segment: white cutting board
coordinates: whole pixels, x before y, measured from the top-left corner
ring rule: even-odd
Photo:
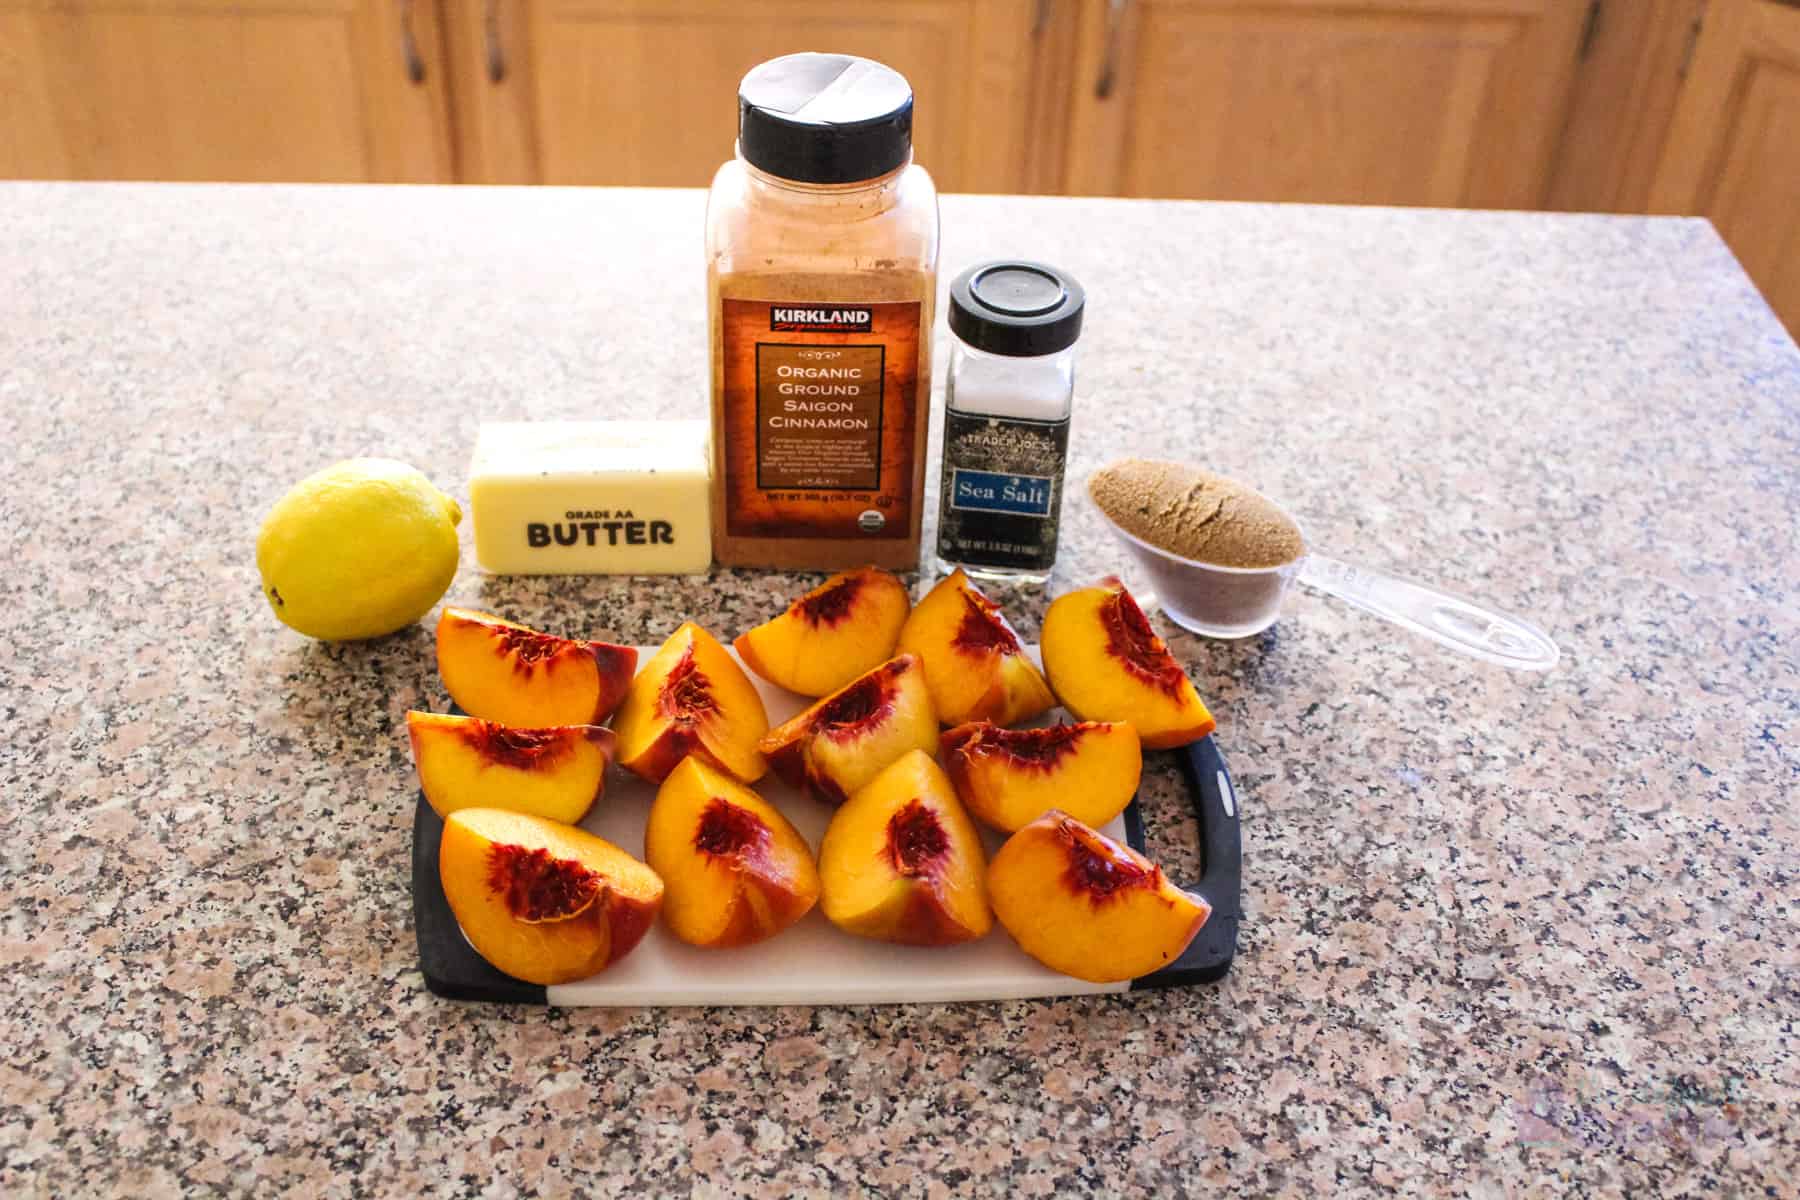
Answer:
[[[660,918],[630,955],[590,979],[546,988],[548,1004],[566,1006],[865,1004],[1023,998],[1127,991],[1130,983],[1092,984],[1053,972],[1025,955],[998,923],[984,939],[951,947],[909,947],[859,938],[836,929],[816,906],[802,920],[771,939],[751,946],[724,950],[699,949],[676,940]],[[605,793],[582,826],[642,858],[646,820],[656,787],[615,766],[609,771]],[[790,819],[816,853],[834,807],[799,794],[771,772],[753,786]],[[772,727],[802,710],[811,701],[780,689],[745,670],[762,695]],[[1121,817],[1101,828],[1118,841],[1126,840]],[[983,830],[990,857],[1004,839]],[[640,665],[655,653],[656,647],[639,647]],[[1038,647],[1027,646],[1027,653],[1038,662]]]

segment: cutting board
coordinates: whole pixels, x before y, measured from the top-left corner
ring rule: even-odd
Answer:
[[[1200,826],[1204,873],[1198,881],[1176,881],[1207,898],[1213,914],[1179,960],[1136,981],[1097,985],[1057,974],[1026,956],[999,925],[984,939],[952,947],[909,947],[856,938],[833,927],[817,907],[798,923],[764,943],[730,950],[704,950],[681,943],[659,920],[629,955],[593,978],[549,987],[523,982],[494,969],[473,950],[457,924],[440,885],[437,856],[444,823],[420,794],[417,802],[413,848],[414,915],[423,977],[431,992],[454,999],[573,1006],[872,1004],[988,1000],[1089,994],[1206,983],[1225,975],[1234,954],[1240,911],[1240,840],[1237,798],[1213,737],[1169,753],[1178,756]],[[654,786],[614,766],[608,773],[605,793],[581,825],[641,858]],[[756,784],[757,790],[791,820],[816,851],[833,809],[798,793],[771,774]],[[809,702],[747,672],[762,694],[772,726],[797,713]],[[1136,799],[1102,831],[1155,858],[1147,846]],[[985,834],[990,857],[1004,839],[991,831]],[[642,647],[639,661],[647,661],[657,648]],[[1046,724],[1067,715],[1057,709],[1045,718]]]

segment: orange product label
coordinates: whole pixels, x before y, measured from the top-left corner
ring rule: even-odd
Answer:
[[[722,303],[723,431],[727,530],[736,537],[904,538],[909,536],[913,488],[921,304],[917,301],[854,303],[723,299]]]

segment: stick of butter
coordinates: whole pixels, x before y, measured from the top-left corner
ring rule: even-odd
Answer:
[[[471,469],[470,493],[476,556],[483,569],[498,574],[686,574],[707,572],[711,562],[709,422],[703,420],[488,422],[481,424]]]

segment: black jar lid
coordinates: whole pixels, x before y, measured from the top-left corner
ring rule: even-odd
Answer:
[[[739,89],[739,149],[746,162],[784,179],[817,184],[841,184],[876,178],[905,164],[911,152],[913,93],[904,76],[878,62],[847,55],[800,52],[764,62],[745,75]]]
[[[1040,356],[1064,350],[1075,343],[1081,331],[1086,292],[1070,275],[1046,264],[1024,261],[996,261],[971,267],[959,274],[951,283],[948,321],[951,331],[968,346],[990,353],[1014,357]]]

